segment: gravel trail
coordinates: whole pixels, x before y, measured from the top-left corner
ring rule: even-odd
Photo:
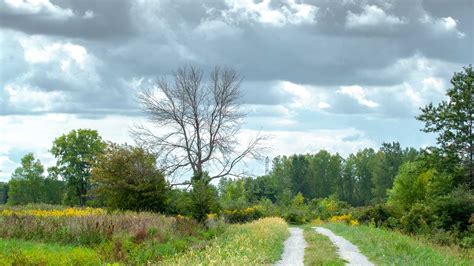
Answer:
[[[360,253],[359,249],[349,241],[340,236],[335,235],[331,230],[325,228],[319,227],[313,227],[317,232],[328,237],[338,249],[339,256],[348,263],[345,265],[375,265],[369,261],[367,257]]]
[[[300,228],[289,227],[290,236],[284,243],[284,251],[282,255],[282,259],[275,264],[279,266],[282,265],[289,265],[293,266],[299,265],[303,265],[304,257],[304,251],[307,245],[306,241],[304,239],[303,232],[304,231]]]

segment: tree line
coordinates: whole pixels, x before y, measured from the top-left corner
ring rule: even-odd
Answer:
[[[172,130],[160,132],[143,127],[136,128],[134,135],[137,145],[117,144],[104,141],[95,130],[85,129],[73,130],[55,139],[50,150],[56,160],[56,165],[48,169],[47,177],[41,163],[31,154],[25,155],[8,184],[2,184],[2,199],[10,204],[41,203],[104,206],[118,209],[145,210],[175,214],[186,213],[202,221],[207,214],[229,207],[242,207],[263,201],[288,206],[332,197],[351,206],[388,205],[417,217],[422,213],[424,221],[446,221],[445,229],[467,229],[474,204],[472,190],[474,186],[473,167],[473,145],[472,122],[474,117],[473,90],[474,73],[470,65],[454,75],[451,81],[452,87],[447,90],[447,100],[436,105],[430,104],[422,108],[417,119],[424,123],[423,131],[438,134],[436,146],[423,149],[404,148],[397,142],[383,143],[379,149],[367,148],[345,157],[322,150],[317,153],[275,157],[270,174],[254,178],[245,178],[232,170],[246,157],[261,157],[265,149],[261,144],[266,136],[256,135],[241,151],[235,137],[241,125],[242,114],[238,102],[238,77],[233,71],[216,68],[205,85],[201,84],[202,72],[195,68],[184,68],[175,73],[175,84],[159,81],[161,96],[146,90],[141,95],[142,103],[152,122],[159,126],[169,125]],[[172,177],[187,171],[192,177],[178,185]],[[221,179],[217,187],[210,182],[215,179]],[[239,178],[229,178],[230,174]]]

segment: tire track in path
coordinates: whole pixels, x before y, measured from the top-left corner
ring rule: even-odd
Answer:
[[[367,257],[360,253],[359,249],[354,245],[350,242],[344,238],[335,234],[331,230],[321,227],[314,227],[317,233],[327,236],[333,243],[338,249],[338,253],[341,258],[347,262],[346,266],[347,265],[362,265],[373,266],[374,264],[369,261]]]
[[[281,260],[274,265],[281,266],[288,266],[286,265],[297,266],[304,265],[304,252],[307,245],[306,241],[305,241],[303,233],[303,229],[294,227],[289,228],[290,233],[290,237],[284,242],[284,251]]]

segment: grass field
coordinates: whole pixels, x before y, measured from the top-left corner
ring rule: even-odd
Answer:
[[[0,265],[97,265],[101,263],[101,260],[96,251],[90,248],[51,244],[37,243],[21,240],[14,240],[0,239]]]
[[[264,218],[247,224],[235,225],[229,226],[225,233],[211,241],[207,247],[200,249],[191,249],[186,253],[178,255],[162,262],[166,265],[255,265],[270,264],[278,260],[283,251],[283,243],[289,234],[286,222],[280,218]]]
[[[282,218],[265,218],[246,224],[229,225],[218,219],[208,220],[207,225],[198,224],[195,220],[181,216],[169,217],[153,213],[116,212],[108,213],[103,209],[83,208],[69,208],[46,206],[46,208],[38,209],[28,207],[0,208],[0,265],[98,265],[106,263],[113,263],[121,265],[138,265],[155,264],[178,265],[201,264],[236,264],[242,262],[248,264],[268,264],[278,260],[283,249],[283,243],[288,235],[287,224]]]
[[[334,233],[343,237],[359,247],[360,251],[365,255],[373,262],[379,265],[474,265],[473,250],[463,250],[453,247],[442,247],[433,245],[426,241],[421,240],[392,231],[362,225],[360,226],[351,226],[341,223],[330,223],[322,226],[334,231]]]
[[[310,266],[315,265],[323,265],[340,266],[345,265],[345,261],[339,258],[336,247],[331,242],[328,237],[322,235],[317,233],[311,226],[307,225],[301,227],[304,229],[304,237],[308,245],[305,250],[304,265]]]

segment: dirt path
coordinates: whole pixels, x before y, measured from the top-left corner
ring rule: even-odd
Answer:
[[[284,251],[282,255],[282,259],[274,265],[303,265],[304,257],[304,251],[307,244],[305,240],[304,241],[303,229],[299,228],[290,227],[289,229],[290,233],[290,237],[284,242]]]
[[[338,249],[339,256],[343,259],[348,262],[346,265],[375,265],[369,261],[364,255],[360,253],[359,249],[354,245],[342,237],[336,235],[330,230],[325,228],[319,227],[313,227],[317,232],[328,237]]]

